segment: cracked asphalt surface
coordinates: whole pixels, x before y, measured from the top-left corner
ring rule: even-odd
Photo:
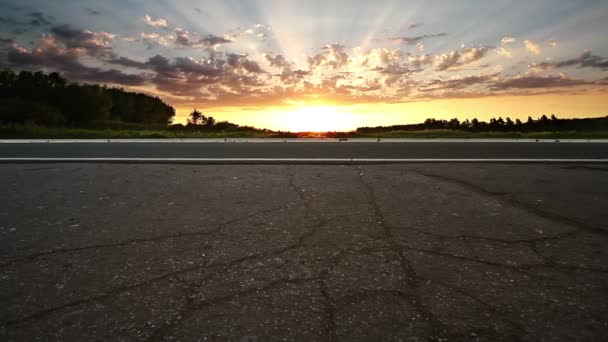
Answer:
[[[5,341],[534,341],[605,341],[608,331],[608,167],[593,165],[426,164],[357,166],[269,165],[265,166],[53,164],[22,165],[14,164],[0,167],[3,192],[0,216],[0,340]]]

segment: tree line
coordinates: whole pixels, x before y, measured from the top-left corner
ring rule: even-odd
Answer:
[[[608,131],[608,116],[599,118],[571,119],[560,119],[553,115],[543,115],[537,119],[530,117],[525,121],[517,119],[513,120],[508,117],[504,119],[501,117],[491,119],[487,122],[476,119],[460,121],[456,118],[449,120],[426,119],[423,123],[415,124],[401,125],[378,127],[363,127],[357,129],[357,133],[377,133],[393,131],[412,131],[435,130],[457,130],[473,132],[532,132],[555,131]]]
[[[148,126],[157,125],[165,126],[171,123],[175,115],[175,109],[158,98],[146,94],[130,92],[120,89],[97,85],[70,83],[57,73],[30,72],[26,71],[16,72],[9,70],[0,72],[0,123],[25,124],[32,123],[45,126],[67,126],[101,128],[107,128],[108,123],[128,123]]]

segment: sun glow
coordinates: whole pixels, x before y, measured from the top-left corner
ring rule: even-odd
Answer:
[[[278,120],[282,121],[280,126],[285,128],[285,130],[293,132],[322,132],[347,131],[357,127],[358,119],[356,115],[342,111],[339,106],[304,106],[293,109],[280,114]]]

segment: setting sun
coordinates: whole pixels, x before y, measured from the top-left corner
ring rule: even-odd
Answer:
[[[281,127],[285,127],[287,131],[296,132],[320,132],[347,131],[357,126],[357,116],[347,112],[344,112],[342,108],[335,106],[326,105],[322,106],[303,106],[288,110],[281,115],[277,120],[282,120]]]

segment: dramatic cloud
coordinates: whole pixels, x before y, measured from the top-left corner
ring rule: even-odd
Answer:
[[[234,70],[243,71],[249,73],[265,73],[261,68],[258,63],[247,58],[247,55],[241,55],[232,53],[227,55],[227,61],[226,59],[227,64],[231,66]]]
[[[51,31],[56,39],[70,49],[75,49],[82,50],[87,55],[97,57],[108,55],[112,49],[111,43],[115,39],[116,35],[106,32],[93,32],[86,30],[75,29],[67,25],[53,27]]]
[[[176,44],[181,47],[198,48],[203,47],[212,48],[216,48],[223,44],[232,43],[233,41],[226,37],[222,37],[214,35],[208,35],[202,38],[197,35],[180,28],[175,28],[176,38]]]
[[[322,48],[323,52],[312,57],[308,57],[308,63],[311,70],[321,66],[330,66],[335,69],[346,66],[348,65],[350,56],[345,52],[346,50],[345,46],[335,43],[333,44],[329,44]]]
[[[168,24],[167,20],[160,18],[156,19],[158,20],[153,20],[147,13],[144,18],[144,20],[147,25],[152,27],[165,28],[169,25]]]
[[[608,58],[604,58],[597,56],[593,55],[590,51],[586,51],[577,58],[554,62],[544,62],[530,65],[530,68],[536,71],[544,71],[556,69],[560,68],[571,67],[575,66],[581,68],[597,68],[603,70],[608,70]]]
[[[200,41],[203,45],[211,47],[218,46],[222,44],[227,44],[233,42],[229,38],[212,35],[208,35],[203,38]]]
[[[470,76],[459,78],[454,78],[445,80],[441,79],[437,79],[423,84],[424,88],[419,89],[424,92],[449,89],[450,90],[460,90],[475,85],[486,84],[492,81],[497,80],[499,73],[493,73],[491,74],[485,74]]]
[[[458,51],[454,51],[449,53],[439,55],[435,57],[435,67],[437,71],[441,71],[459,67],[468,64],[472,63],[481,59],[487,55],[491,48],[487,47],[475,47],[473,48],[464,48]]]
[[[535,55],[537,55],[541,54],[542,51],[541,50],[540,45],[530,40],[525,40],[524,43],[525,48],[530,52]]]
[[[443,37],[449,35],[446,33],[439,33],[437,34],[425,35],[413,37],[404,37],[406,36],[399,37],[395,37],[389,39],[393,42],[409,45],[414,45],[425,39],[440,37]]]
[[[122,66],[127,67],[141,69],[148,69],[148,65],[145,63],[137,61],[124,57],[115,57],[111,59],[106,61],[108,63]]]
[[[498,26],[503,32],[488,30],[483,36],[494,40],[495,47],[475,44],[483,43],[477,31],[457,30],[461,35],[446,40],[447,33],[425,34],[419,23],[400,24],[388,15],[384,22],[367,35],[355,36],[359,30],[331,32],[332,25],[342,25],[340,21],[320,24],[310,36],[298,36],[308,31],[298,27],[298,20],[270,20],[275,30],[264,23],[255,23],[256,16],[239,21],[238,14],[234,18],[208,17],[224,12],[213,7],[184,8],[178,14],[167,9],[156,16],[140,15],[153,10],[139,8],[123,15],[138,18],[140,23],[113,26],[116,22],[104,4],[102,13],[86,4],[76,8],[70,13],[95,22],[83,27],[56,24],[73,21],[40,7],[34,11],[30,8],[4,13],[0,19],[0,66],[18,69],[59,71],[71,80],[143,87],[179,107],[185,104],[214,106],[267,105],[313,101],[331,104],[396,103],[438,98],[462,98],[566,92],[601,91],[607,84],[608,59],[588,52],[573,58],[565,50],[577,42],[564,42],[557,50],[558,41],[539,37],[537,42],[510,35],[535,37],[533,32],[525,32],[516,26],[510,27]],[[416,17],[433,24],[434,32],[452,32],[454,27],[466,27],[470,22],[446,23],[426,17]],[[405,31],[395,36],[387,34],[396,26]],[[575,32],[560,32],[560,39],[576,36]],[[223,31],[209,32],[218,21]],[[180,27],[164,18],[180,18]],[[552,53],[546,58],[539,57],[544,50]],[[572,76],[556,73],[567,70]],[[596,44],[586,38],[584,44]]]
[[[11,47],[8,52],[8,62],[13,66],[25,68],[51,68],[61,72],[73,80],[117,84],[131,86],[143,85],[147,80],[146,76],[126,74],[122,71],[113,69],[109,70],[104,70],[99,68],[86,66],[79,61],[79,57],[83,56],[83,50],[75,48],[70,48],[66,47],[53,37],[46,36],[30,51],[24,48],[15,46]]]
[[[574,86],[586,85],[590,82],[572,79],[566,75],[561,74],[559,75],[542,77],[533,75],[525,76],[518,76],[508,79],[502,80],[491,85],[489,89],[493,90],[525,89],[548,88],[572,87]]]

